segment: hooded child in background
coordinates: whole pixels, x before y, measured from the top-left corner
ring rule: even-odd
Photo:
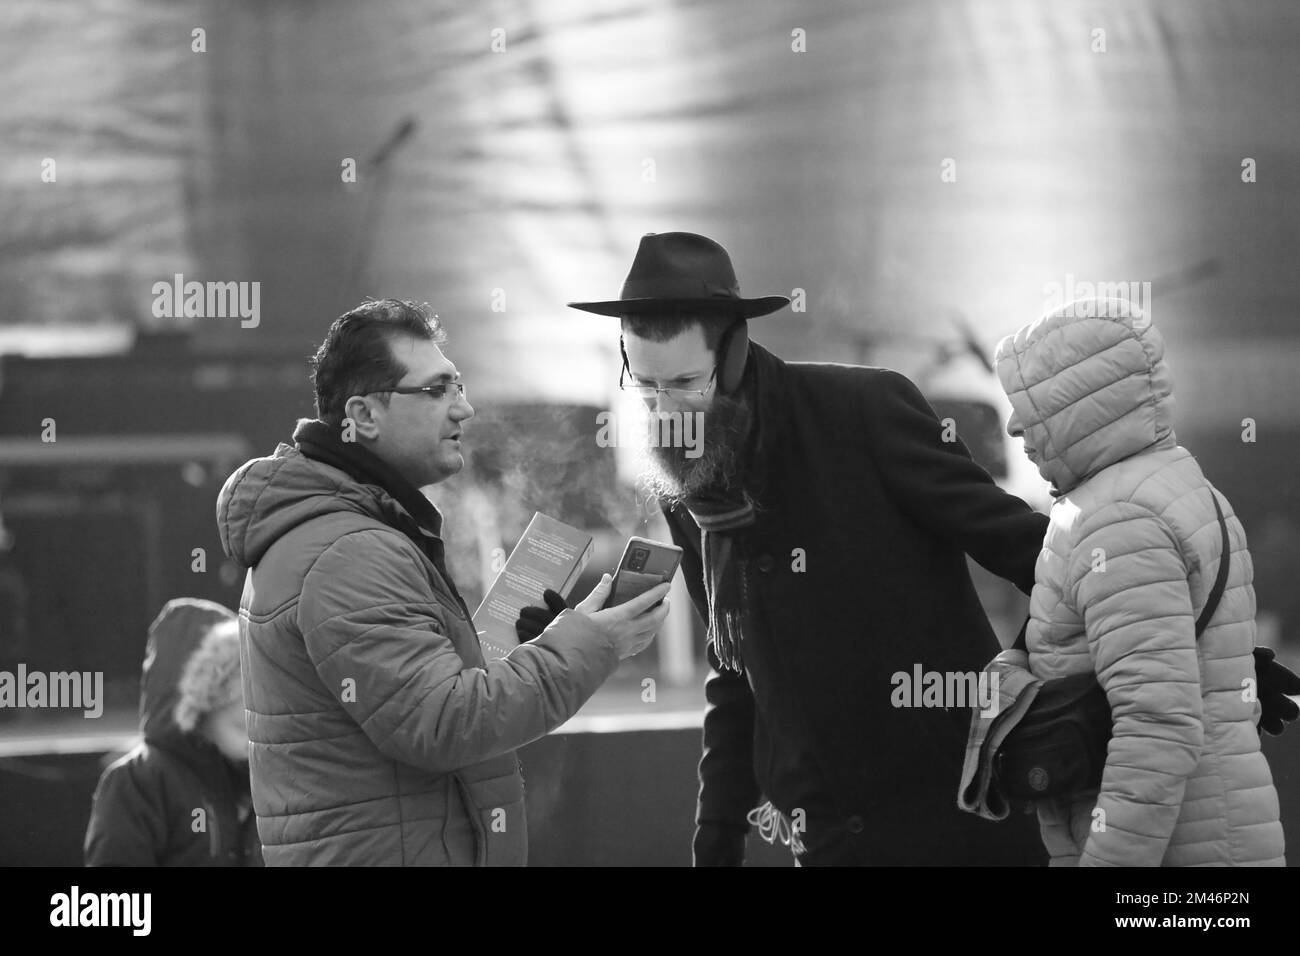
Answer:
[[[151,625],[142,675],[140,725],[144,740],[105,770],[96,789],[84,846],[86,866],[261,866],[261,854],[251,805],[236,615],[221,604],[183,597],[169,602]]]

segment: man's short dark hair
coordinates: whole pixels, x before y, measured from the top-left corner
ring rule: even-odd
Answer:
[[[646,340],[660,343],[668,341],[695,326],[702,326],[707,347],[715,355],[722,336],[734,320],[731,316],[721,313],[696,311],[692,312],[667,311],[640,315],[623,315],[621,321],[622,331]]]
[[[340,425],[345,415],[344,405],[349,397],[396,385],[408,371],[407,367],[394,357],[391,344],[399,335],[440,344],[446,341],[446,334],[428,305],[394,299],[368,300],[336,319],[311,361],[318,418],[334,426]]]

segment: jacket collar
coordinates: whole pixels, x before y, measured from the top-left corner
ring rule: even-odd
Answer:
[[[339,437],[337,429],[320,420],[301,419],[295,429],[293,438],[299,451],[309,458],[338,468],[359,482],[377,486],[385,491],[405,509],[421,530],[436,537],[441,535],[442,516],[433,503],[391,466],[356,442],[345,442]]]
[[[309,458],[340,469],[358,482],[377,486],[389,495],[406,514],[396,525],[431,561],[458,602],[468,621],[472,616],[453,580],[446,563],[444,543],[441,538],[442,515],[423,493],[377,456],[354,442],[343,442],[334,428],[321,420],[300,420],[293,437],[300,453]]]
[[[750,442],[746,465],[745,488],[755,500],[760,500],[767,485],[770,471],[786,442],[791,413],[789,402],[789,373],[785,362],[752,340],[749,345],[746,379],[752,378],[750,397],[755,411],[754,434]]]

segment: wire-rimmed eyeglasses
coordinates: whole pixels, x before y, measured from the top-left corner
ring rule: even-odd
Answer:
[[[701,400],[705,398],[716,380],[717,372],[716,364],[708,381],[702,389],[672,388],[638,384],[634,381],[628,382],[629,369],[625,363],[620,374],[619,388],[625,393],[635,395],[644,400],[654,400],[661,394],[670,399],[677,401]]]
[[[456,381],[424,386],[396,386],[374,390],[366,394],[386,393],[407,394],[425,393],[436,400],[440,400],[447,396],[449,390],[453,389],[457,390],[457,396],[468,401],[466,387],[464,383]]]

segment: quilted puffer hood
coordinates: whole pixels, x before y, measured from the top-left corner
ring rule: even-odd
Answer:
[[[1098,299],[1069,303],[1001,340],[996,351],[996,371],[1014,409],[1009,430],[1023,429],[1026,453],[1059,497],[1110,465],[1144,451],[1174,447],[1172,382],[1164,357],[1164,340],[1140,308],[1123,299]]]
[[[220,637],[204,645],[217,625],[232,624],[238,619],[234,612],[214,602],[195,598],[178,598],[167,603],[149,628],[147,649],[142,671],[140,707],[140,728],[150,742],[165,742],[193,729],[195,722],[183,715],[198,715],[209,710],[214,702],[229,697],[223,686],[231,683],[231,655]],[[236,631],[233,647],[234,684],[238,682],[238,640]],[[209,659],[224,661],[223,666],[205,666]],[[178,709],[187,727],[177,725]]]
[[[218,496],[216,517],[223,550],[230,558],[246,568],[256,565],[274,542],[298,525],[321,515],[344,510],[373,517],[399,527],[412,521],[393,497],[376,485],[357,482],[338,469],[309,458],[293,446],[281,443],[271,456],[251,459],[229,476]]]

